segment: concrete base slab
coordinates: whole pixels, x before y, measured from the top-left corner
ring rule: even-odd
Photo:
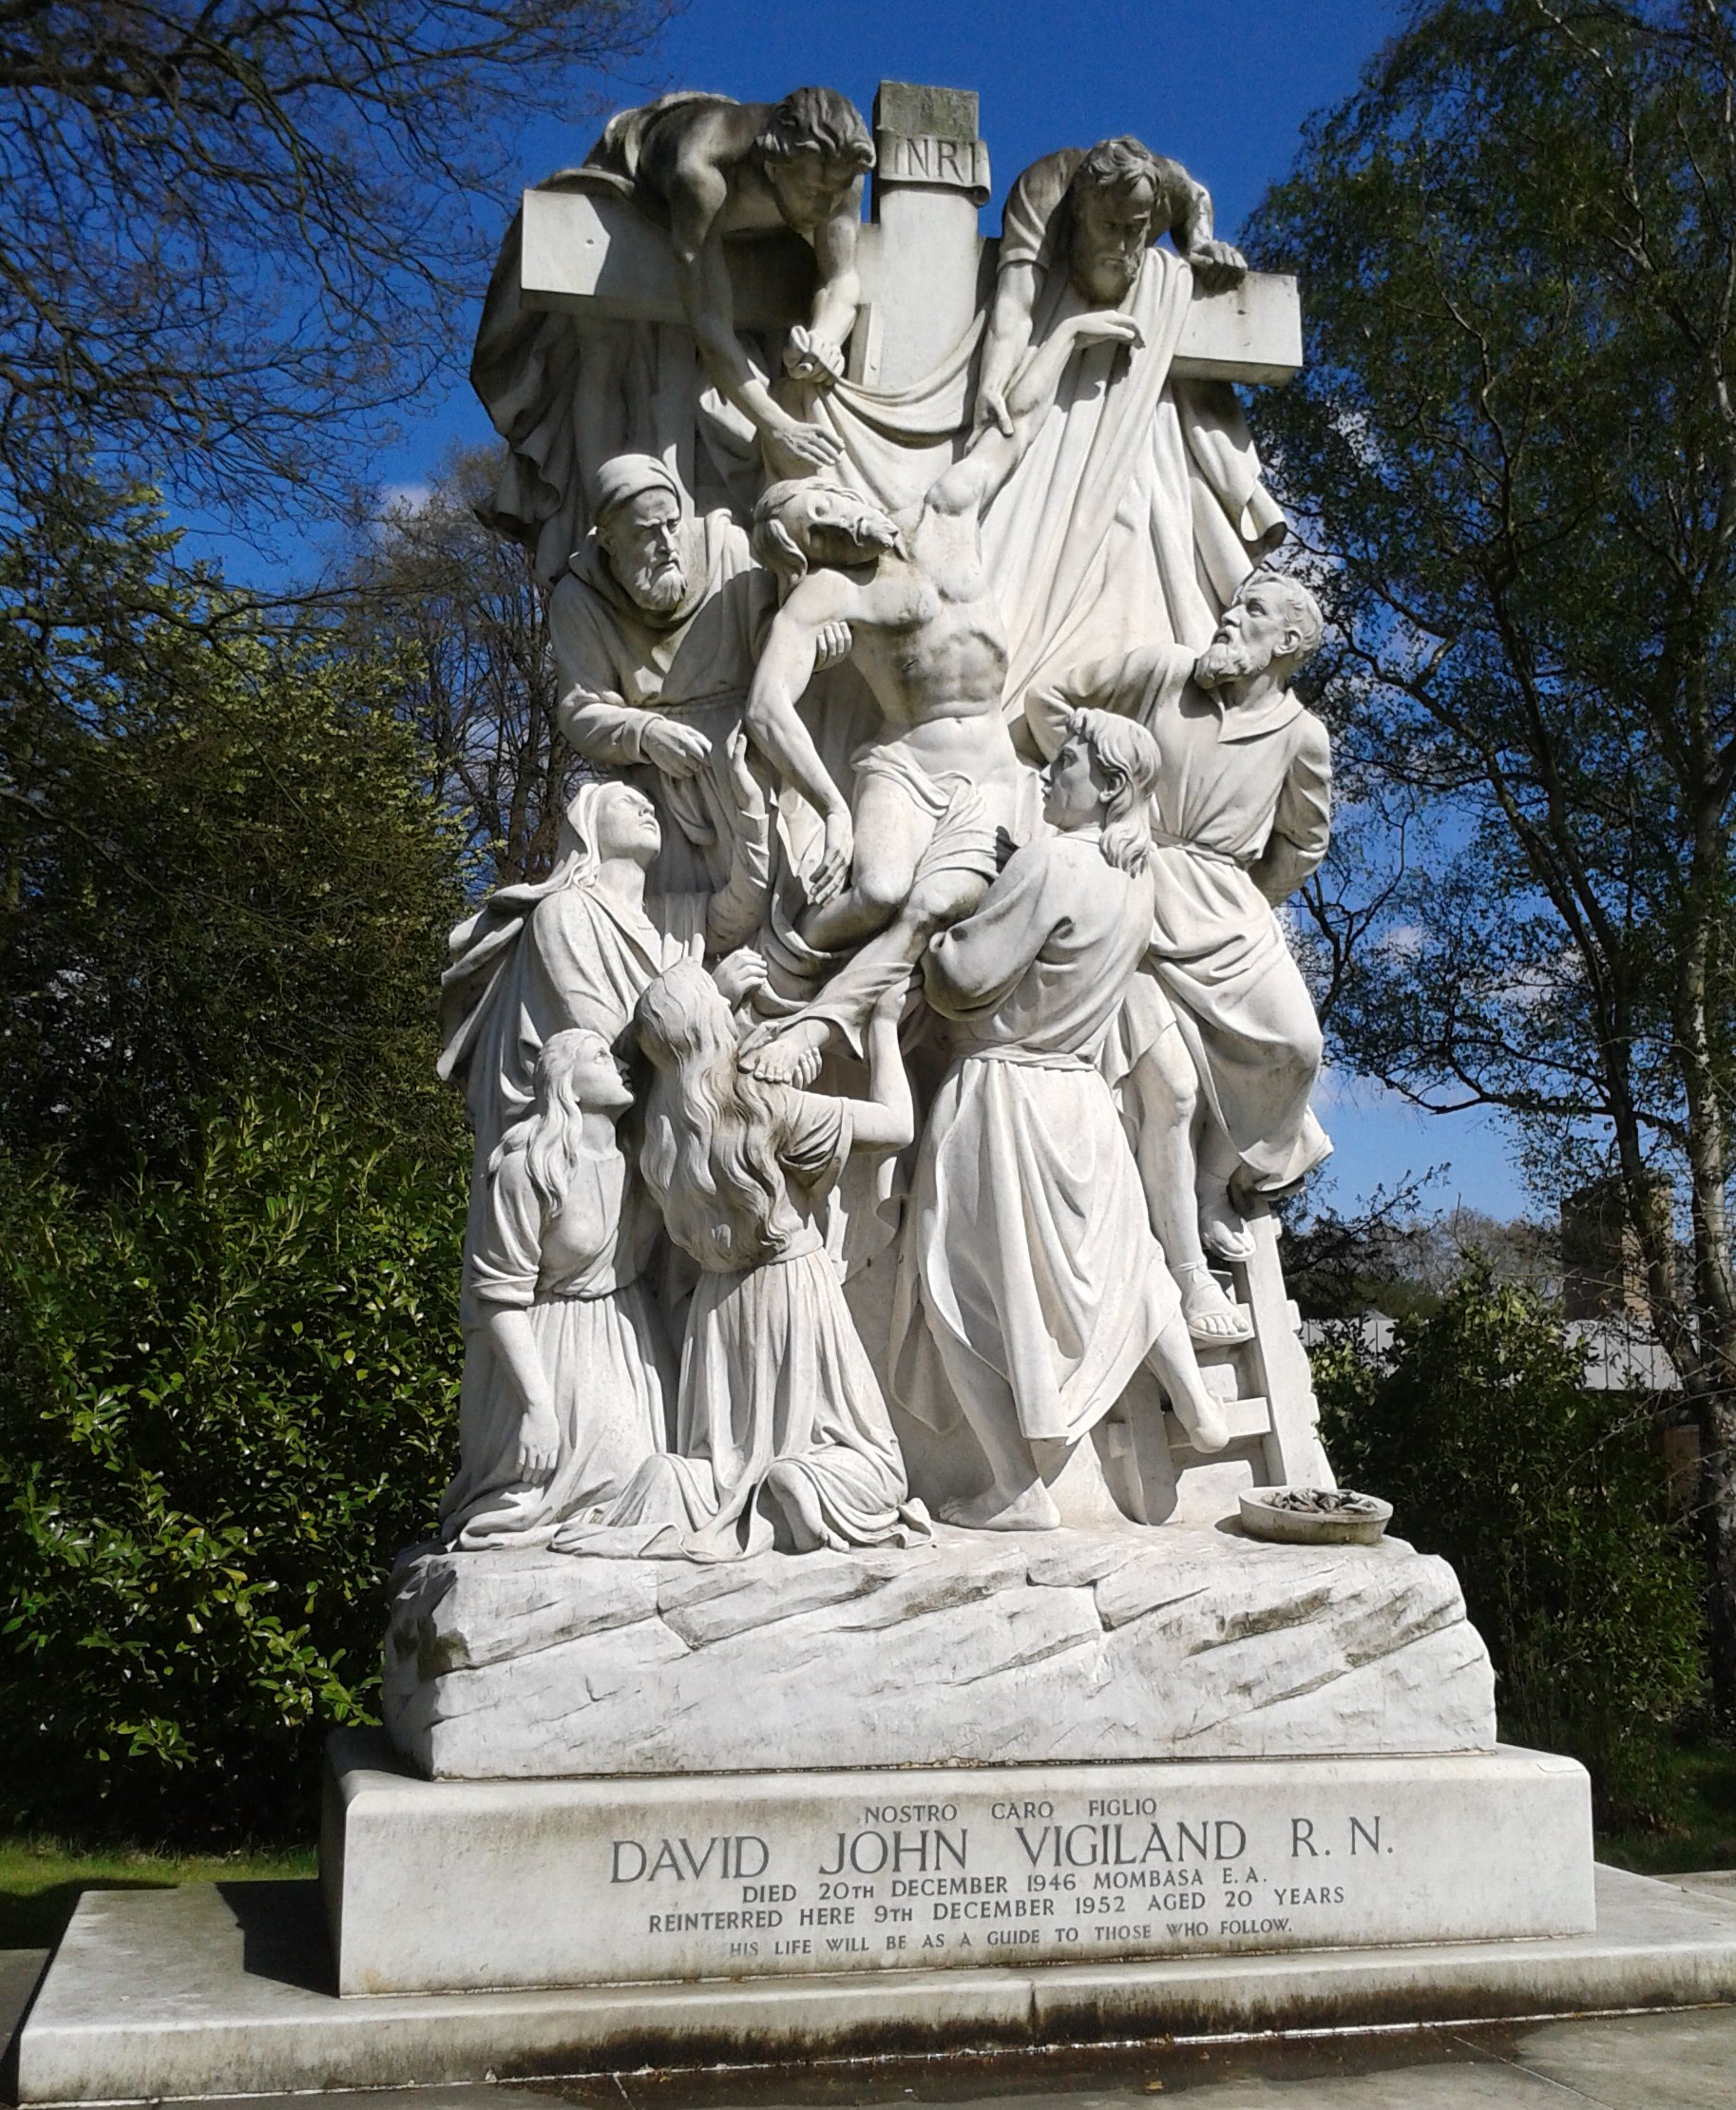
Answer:
[[[317,1889],[312,1882],[185,1887],[178,1891],[92,1893],[81,1903],[18,2042],[19,2101],[48,2104],[441,2083],[607,2072],[647,2064],[734,2063],[1412,2023],[1485,2020],[1736,2001],[1736,1902],[1617,1870],[1597,1870],[1597,1933],[1554,1940],[797,1979],[340,2000],[334,1993]]]

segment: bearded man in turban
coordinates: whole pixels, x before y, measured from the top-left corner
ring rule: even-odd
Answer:
[[[558,723],[577,754],[599,769],[623,776],[649,796],[658,815],[664,845],[647,884],[652,896],[686,895],[728,887],[742,868],[738,783],[730,757],[760,646],[775,611],[775,586],[726,508],[696,515],[672,470],[654,456],[627,452],[604,462],[592,487],[593,526],[549,595],[548,621],[559,678]],[[831,623],[819,643],[817,666],[833,666],[851,649],[848,626]],[[767,766],[755,758],[752,765],[769,788]],[[729,936],[736,944],[752,935],[752,925]]]

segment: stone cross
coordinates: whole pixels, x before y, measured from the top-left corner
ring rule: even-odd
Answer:
[[[883,81],[873,103],[877,168],[858,254],[863,303],[849,351],[850,378],[889,393],[921,379],[955,343],[992,288],[996,243],[980,236],[977,215],[990,194],[988,151],[979,135],[976,93]],[[673,259],[661,230],[602,179],[594,188],[527,191],[524,198],[521,297],[525,307],[665,323],[683,321]],[[1212,296],[1196,290],[1173,366],[1175,374],[1257,384],[1288,381],[1303,365],[1297,281],[1289,276],[1250,273],[1238,289]],[[814,279],[812,252],[792,233],[728,242],[737,326],[749,330],[780,329],[807,319]]]

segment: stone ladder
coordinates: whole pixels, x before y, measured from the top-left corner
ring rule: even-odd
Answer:
[[[1250,1311],[1254,1331],[1250,1340],[1196,1348],[1207,1387],[1224,1405],[1232,1438],[1225,1451],[1210,1455],[1195,1450],[1149,1372],[1139,1373],[1104,1431],[1105,1464],[1128,1506],[1146,1523],[1163,1523],[1176,1508],[1181,1475],[1192,1468],[1248,1463],[1255,1485],[1336,1486],[1318,1433],[1318,1410],[1297,1310],[1287,1292],[1278,1253],[1279,1223],[1268,1205],[1260,1202],[1247,1219],[1255,1248],[1248,1261],[1217,1270],[1235,1301]]]

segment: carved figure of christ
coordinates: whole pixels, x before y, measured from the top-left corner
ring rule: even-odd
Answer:
[[[1003,716],[1006,654],[1002,618],[982,565],[982,512],[1009,477],[1075,352],[1092,343],[1136,343],[1135,326],[1120,314],[1093,312],[1069,319],[1029,362],[1007,396],[1009,431],[987,429],[910,511],[893,520],[855,493],[815,479],[772,486],[755,508],[754,549],[792,586],[760,656],[742,721],[751,739],[823,816],[824,853],[808,879],[810,905],[799,924],[801,939],[820,953],[873,943],[808,1011],[762,1029],[749,1044],[763,1076],[798,1076],[836,1027],[851,1045],[888,979],[912,968],[932,931],[969,911],[994,875],[996,834],[1015,829],[1035,775],[1018,759]],[[854,804],[831,778],[795,709],[815,669],[824,632],[847,623],[856,663],[880,706],[885,730],[857,758]],[[956,854],[928,857],[943,825]]]

